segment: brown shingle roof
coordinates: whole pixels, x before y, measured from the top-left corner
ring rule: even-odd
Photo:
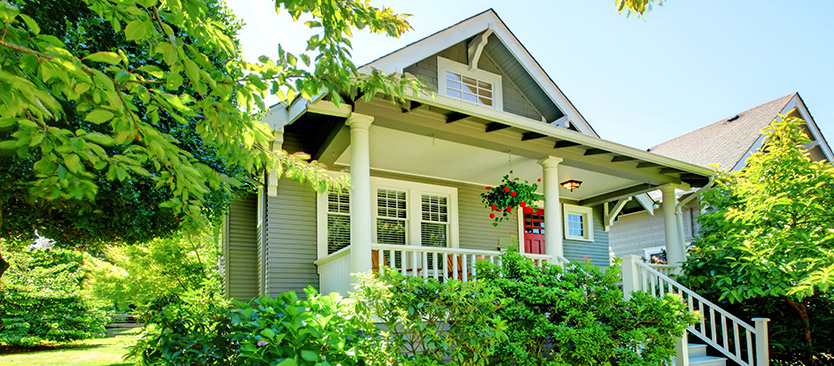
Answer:
[[[738,114],[738,118],[733,120],[725,119],[660,144],[649,149],[649,151],[655,153],[705,167],[711,164],[719,164],[719,170],[731,170],[752,146],[759,137],[762,131],[781,111],[796,94],[796,92],[786,96],[761,105]]]

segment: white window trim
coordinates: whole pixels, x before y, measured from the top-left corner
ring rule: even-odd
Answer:
[[[655,246],[657,247],[643,248],[644,258],[647,262],[651,262],[651,257],[653,254],[657,254],[662,252],[662,251],[666,250],[666,246]]]
[[[593,242],[594,238],[593,209],[590,207],[580,206],[568,204],[563,204],[563,208],[562,212],[563,218],[563,223],[564,239],[567,240],[582,241]],[[585,223],[585,236],[580,236],[570,235],[568,227],[569,220],[568,219],[569,213],[585,215],[587,219]],[[546,211],[544,215],[548,215]]]
[[[438,94],[442,95],[455,100],[459,100],[471,104],[503,111],[502,80],[501,75],[496,74],[479,69],[470,69],[468,65],[462,64],[439,56],[437,57],[438,73]],[[470,102],[459,98],[452,97],[446,94],[446,71],[449,71],[466,76],[472,77],[493,84],[493,98],[492,96],[493,105],[489,106],[477,103]]]
[[[457,188],[377,177],[371,177],[372,221],[373,225],[372,234],[372,240],[375,244],[377,240],[376,224],[377,220],[377,197],[376,193],[378,188],[407,191],[407,223],[406,244],[420,246],[421,242],[419,226],[421,222],[421,194],[446,195],[449,199],[449,248],[459,248],[459,232]],[[318,260],[327,257],[327,191],[317,196],[317,248]],[[353,200],[353,194],[350,199]]]

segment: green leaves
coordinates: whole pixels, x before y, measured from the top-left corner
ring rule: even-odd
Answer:
[[[88,113],[84,120],[89,121],[98,124],[106,122],[110,120],[114,117],[113,113],[109,111],[100,109],[96,109],[89,113]]]
[[[101,51],[103,52],[97,52],[88,56],[83,59],[87,60],[112,64],[117,64],[121,61],[121,57],[117,53],[113,52]]]
[[[124,31],[127,41],[138,41],[143,40],[149,38],[154,30],[154,27],[150,20],[151,19],[134,19],[127,24]]]

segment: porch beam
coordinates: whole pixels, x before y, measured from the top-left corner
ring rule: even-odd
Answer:
[[[446,123],[452,123],[463,120],[470,117],[469,115],[462,113],[456,112],[452,112],[446,116]]]
[[[674,168],[661,168],[660,173],[665,174],[679,174],[684,173],[684,172]]]
[[[316,160],[331,167],[335,162],[350,146],[350,127],[340,123],[330,131],[320,149],[312,156],[313,160]]]
[[[508,125],[497,122],[489,122],[486,126],[500,126],[501,132],[492,127],[486,127],[491,133],[484,133],[486,124],[473,119],[447,124],[442,114],[424,110],[417,113],[401,114],[399,107],[385,101],[359,102],[355,108],[358,113],[372,114],[376,116],[375,125],[406,132],[418,134],[495,151],[505,152],[510,148],[515,155],[538,159],[542,156],[557,155],[563,159],[562,165],[614,176],[639,182],[645,182],[657,185],[668,183],[681,184],[680,177],[660,174],[656,172],[622,164],[611,164],[610,158],[604,155],[590,156],[581,155],[584,151],[577,149],[561,149],[556,151],[552,142],[547,139],[520,141],[521,132],[517,132]],[[575,146],[580,144],[562,139],[562,142]]]
[[[408,105],[402,107],[402,112],[405,113],[409,113],[425,107],[426,105],[422,103],[415,101],[408,101],[406,104]]]
[[[580,144],[575,142],[563,140],[561,140],[556,142],[553,148],[556,149],[564,148],[568,147],[579,146]]]
[[[657,186],[649,184],[643,183],[596,196],[579,201],[579,205],[584,206],[594,206],[603,203],[627,198],[639,194],[648,192],[657,189]]]
[[[543,172],[544,202],[545,250],[545,254],[553,256],[554,261],[558,256],[564,256],[562,229],[562,219],[560,199],[558,169],[559,164],[564,160],[554,156],[546,156],[538,161],[538,164],[542,166]]]
[[[662,167],[661,165],[649,162],[640,162],[637,164],[637,168],[655,168]]]
[[[350,274],[369,272],[372,267],[371,257],[372,225],[372,215],[370,173],[369,128],[374,120],[374,116],[352,113],[347,119],[346,123],[350,128],[350,176],[351,184],[350,209],[351,231]],[[354,276],[350,282],[355,285],[360,280]]]
[[[487,123],[485,128],[485,132],[490,133],[488,132],[493,132],[505,129],[510,127],[511,126],[495,122],[489,122],[491,123]]]
[[[592,155],[596,155],[607,154],[611,152],[601,149],[592,148],[587,150],[586,150],[584,154],[582,155],[588,156]]]
[[[526,132],[522,134],[521,142],[522,141],[526,141],[541,138],[546,137],[548,136],[540,133],[532,132]]]
[[[609,210],[605,213],[604,222],[604,230],[607,231],[609,230],[610,226],[612,226],[617,216],[622,210],[626,204],[632,200],[632,196],[627,198],[618,200],[616,204]],[[606,208],[609,206],[606,202]]]
[[[616,156],[611,159],[611,162],[626,162],[639,160],[637,159],[632,157],[620,155]]]

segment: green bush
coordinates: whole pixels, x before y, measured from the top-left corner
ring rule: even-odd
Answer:
[[[506,324],[496,312],[500,305],[496,298],[482,291],[480,282],[466,282],[451,280],[442,283],[432,278],[404,277],[398,272],[390,270],[383,275],[363,274],[360,288],[352,296],[355,301],[356,316],[361,324],[373,324],[373,320],[377,320],[383,330],[361,343],[359,348],[365,360],[371,364],[392,365],[487,365],[497,346],[507,341]]]
[[[540,266],[515,251],[502,255],[501,266],[483,261],[477,262],[477,274],[486,296],[497,297],[501,306],[497,313],[508,323],[509,341],[498,345],[496,356],[506,364],[531,365],[596,365],[605,364],[632,365],[661,365],[673,356],[675,339],[681,336],[688,325],[693,324],[699,318],[685,312],[685,307],[680,298],[670,295],[662,300],[638,291],[629,301],[624,300],[622,291],[617,287],[619,268],[613,266],[603,270],[591,264],[570,263],[566,269],[553,265]]]
[[[219,291],[204,292],[195,290],[179,295],[174,294],[160,297],[141,312],[139,319],[144,325],[144,330],[137,344],[131,347],[127,357],[136,361],[142,365],[223,365],[232,364],[235,359],[236,349],[229,340],[229,332],[231,317],[231,303],[223,298]],[[216,284],[205,284],[205,288],[216,287]]]
[[[311,286],[305,290],[307,300],[302,299],[294,292],[286,292],[275,298],[267,296],[251,300],[247,303],[238,303],[240,308],[233,311],[231,341],[241,349],[238,359],[242,365],[360,365],[354,348],[364,339],[373,335],[374,326],[373,322],[359,322],[346,311],[350,308],[346,299],[342,299],[335,294],[319,295]]]
[[[11,266],[3,277],[3,283],[0,289],[0,317],[2,324],[0,331],[0,343],[29,346],[40,344],[44,342],[61,343],[90,338],[104,334],[104,326],[108,320],[104,312],[97,309],[95,304],[82,296],[81,283],[83,278],[82,263],[83,255],[77,251],[56,250],[21,250],[8,252],[8,260]]]

